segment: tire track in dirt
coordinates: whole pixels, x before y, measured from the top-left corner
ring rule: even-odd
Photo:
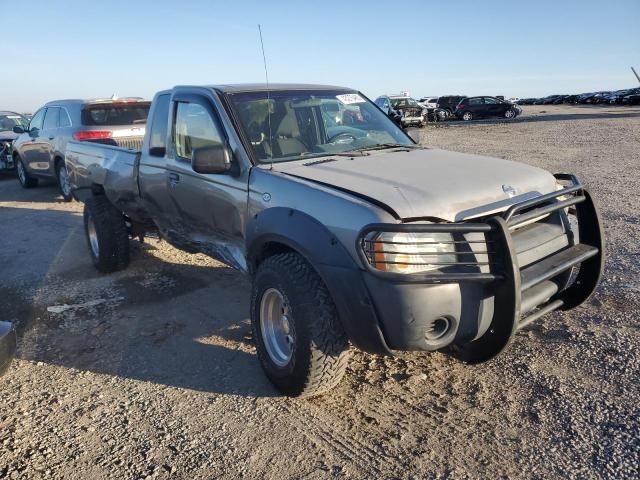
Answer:
[[[287,421],[293,428],[301,433],[313,443],[326,450],[327,448],[346,460],[350,462],[350,466],[355,466],[365,472],[383,475],[381,464],[385,455],[374,450],[369,446],[341,431],[335,423],[330,424],[327,420],[327,413],[310,403],[295,403],[294,399],[283,404],[286,415]]]

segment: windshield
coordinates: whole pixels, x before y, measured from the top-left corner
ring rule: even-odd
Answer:
[[[413,145],[412,140],[372,103],[359,94],[336,90],[305,91],[294,90],[290,91],[252,92],[229,94],[246,135],[250,141],[254,153],[259,162],[265,163],[297,160],[301,158],[328,155],[390,145]]]
[[[419,105],[417,101],[412,98],[407,97],[403,97],[401,98],[391,98],[391,102],[392,106],[394,109],[406,107],[419,107]]]
[[[29,120],[21,115],[17,114],[9,114],[7,115],[0,115],[0,131],[12,131],[14,126],[20,126],[25,127],[29,124]]]

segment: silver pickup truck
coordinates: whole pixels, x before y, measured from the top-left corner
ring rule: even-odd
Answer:
[[[392,354],[401,351],[445,351],[468,364],[490,360],[508,345],[516,331],[555,309],[572,309],[586,300],[595,289],[603,269],[603,237],[599,215],[591,196],[572,174],[556,174],[511,161],[426,148],[416,143],[361,92],[339,86],[277,85],[179,86],[155,95],[141,152],[83,142],[68,142],[65,158],[75,196],[85,202],[84,217],[90,255],[96,268],[107,273],[127,267],[130,240],[153,230],[172,245],[190,252],[202,252],[252,276],[250,312],[258,356],[269,379],[287,395],[316,395],[334,387],[344,375],[351,345],[371,353]]]

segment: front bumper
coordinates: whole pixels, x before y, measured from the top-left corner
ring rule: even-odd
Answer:
[[[425,119],[423,116],[418,116],[416,117],[402,117],[400,121],[401,121],[402,126],[408,126],[419,125],[423,123],[424,123]]]
[[[604,267],[603,234],[598,211],[589,193],[572,175],[557,175],[557,180],[572,183],[561,190],[513,205],[505,212],[476,223],[388,224],[371,224],[362,229],[357,241],[357,250],[365,267],[364,280],[373,303],[385,342],[390,350],[436,350],[452,345],[462,359],[472,362],[486,360],[496,355],[508,344],[517,330],[526,326],[553,310],[574,308],[589,298],[597,286]],[[380,271],[372,266],[366,252],[369,233],[385,231],[430,232],[445,232],[451,234],[457,249],[468,247],[464,239],[467,234],[485,235],[487,261],[465,267],[465,271],[446,270],[409,274]],[[577,229],[567,232],[570,241],[521,267],[519,260],[525,258],[514,244],[515,229],[571,208],[577,222]],[[432,335],[437,321],[441,327],[447,322],[447,330],[436,338]],[[474,256],[475,252],[468,250],[458,255]]]
[[[16,348],[16,335],[11,323],[0,321],[0,375],[4,374],[8,368],[15,354]]]

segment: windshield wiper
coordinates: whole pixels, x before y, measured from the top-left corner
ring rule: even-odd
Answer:
[[[395,144],[391,143],[381,143],[383,144],[378,144],[366,147],[362,147],[357,149],[351,150],[351,152],[356,151],[364,152],[371,150],[379,150],[393,148],[409,148],[407,149],[421,148],[420,146],[416,145]]]
[[[307,158],[316,158],[332,156],[343,157],[368,156],[369,154],[363,151],[357,149],[355,150],[339,152],[325,152],[321,153],[311,152],[305,152],[301,154],[302,157]]]

